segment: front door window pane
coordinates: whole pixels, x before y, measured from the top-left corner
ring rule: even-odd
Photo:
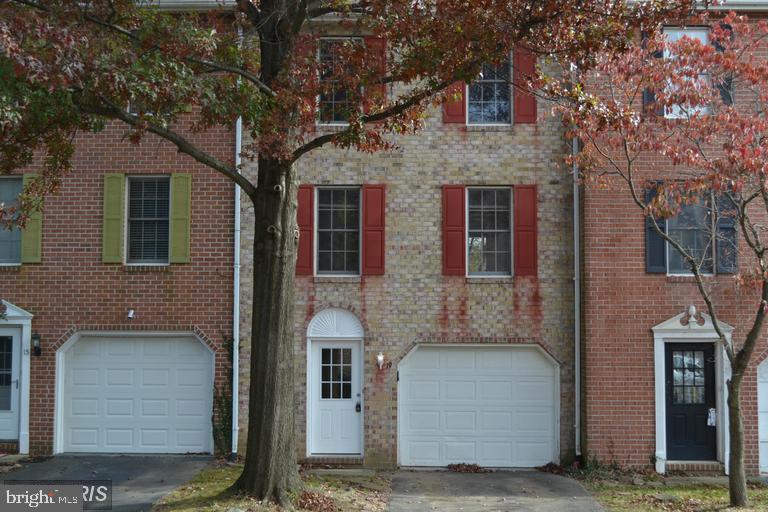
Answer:
[[[677,405],[705,404],[706,397],[705,392],[705,380],[704,373],[705,363],[703,351],[673,351],[672,359],[673,369],[673,403]]]
[[[345,348],[323,348],[321,351],[321,399],[350,399],[352,393],[351,389],[352,375],[352,364],[351,349]]]
[[[0,411],[7,411],[11,409],[12,377],[13,353],[13,338],[8,336],[0,337]]]
[[[360,192],[358,188],[346,188],[328,189],[324,188],[318,190],[318,273],[329,274],[342,274],[355,275],[359,274],[360,256]]]
[[[6,221],[12,221],[13,217],[6,217],[0,227],[0,264],[16,264],[21,262],[21,230],[17,227],[9,225]],[[22,178],[0,178],[0,208],[9,211],[18,207],[18,198],[23,189]]]
[[[511,193],[510,189],[477,188],[469,189],[468,230],[468,267],[470,275],[511,275]]]

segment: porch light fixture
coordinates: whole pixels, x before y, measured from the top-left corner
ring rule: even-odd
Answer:
[[[127,315],[128,320],[130,320],[134,319],[135,313],[133,309],[129,309]]]
[[[383,353],[379,352],[376,357],[378,370],[382,370],[384,367],[384,362],[385,358]]]
[[[42,351],[41,350],[41,338],[39,334],[38,333],[34,333],[31,335],[31,339],[33,351],[34,356],[40,356]]]

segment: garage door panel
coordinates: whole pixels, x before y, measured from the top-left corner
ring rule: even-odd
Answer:
[[[213,449],[210,418],[212,407],[213,365],[212,354],[194,338],[116,338],[110,339],[82,338],[65,355],[65,381],[63,406],[64,451],[90,452],[163,453],[209,452]],[[131,345],[131,348],[116,347],[112,344]],[[84,349],[78,350],[82,342]]]
[[[476,401],[476,386],[474,381],[470,380],[459,380],[447,379],[442,382],[442,398],[446,401],[451,402],[469,400]]]
[[[401,464],[416,466],[444,466],[451,463],[472,462],[491,467],[514,467],[537,466],[553,460],[555,449],[555,375],[552,363],[536,350],[524,347],[512,348],[420,347],[400,365],[400,420],[399,443],[401,450]]]

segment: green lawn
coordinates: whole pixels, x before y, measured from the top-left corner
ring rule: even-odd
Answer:
[[[594,493],[600,503],[610,512],[698,512],[721,511],[755,512],[768,510],[768,486],[757,484],[750,484],[749,493],[750,507],[737,509],[728,507],[728,486],[712,485],[695,485],[697,484],[653,487],[629,485],[603,481],[593,482],[585,482],[585,486]]]
[[[268,504],[264,504],[250,498],[232,495],[225,492],[240,474],[242,466],[221,464],[204,470],[188,483],[178,488],[164,498],[153,508],[153,512],[225,512],[231,508],[252,512],[276,512],[281,508]],[[296,497],[296,504],[303,498],[302,503],[314,504],[310,510],[317,512],[329,512],[334,509],[340,512],[380,512],[385,510],[390,488],[390,481],[388,475],[379,475],[367,477],[355,477],[323,476],[308,474],[304,476],[305,489],[313,494]]]

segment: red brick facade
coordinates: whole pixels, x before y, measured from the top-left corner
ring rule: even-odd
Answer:
[[[36,454],[51,453],[53,448],[56,350],[76,332],[111,330],[181,331],[192,332],[215,351],[215,379],[217,383],[229,382],[230,363],[227,348],[232,336],[233,242],[233,186],[229,180],[178,152],[169,144],[149,135],[138,147],[123,139],[124,129],[117,125],[109,125],[102,133],[78,135],[72,173],[65,176],[60,191],[46,199],[43,217],[42,263],[0,267],[0,298],[33,313],[32,330],[41,336],[42,356],[31,357],[30,422],[30,452]],[[102,263],[102,221],[103,175],[109,171],[132,175],[183,172],[192,174],[191,263],[152,267]],[[234,130],[222,128],[190,136],[221,161],[232,162],[234,158]],[[127,320],[128,309],[135,310],[135,319]]]

